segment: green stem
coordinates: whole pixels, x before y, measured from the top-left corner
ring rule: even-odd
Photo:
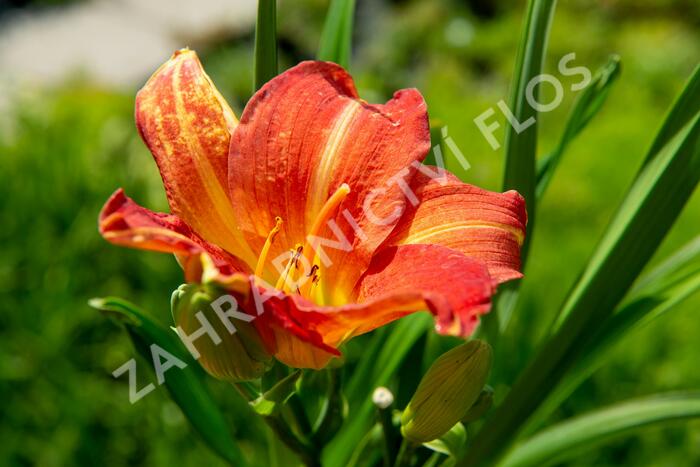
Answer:
[[[258,398],[260,394],[250,383],[244,382],[240,382],[236,383],[232,383],[233,385],[244,398],[249,402],[253,401]]]
[[[316,452],[311,446],[297,438],[282,419],[282,418],[276,415],[262,417],[267,424],[283,443],[289,447],[294,452],[298,455],[304,465],[308,467],[322,467]]]
[[[313,431],[301,401],[297,394],[293,394],[288,400],[285,405],[288,409],[287,414],[293,421],[297,430],[301,435],[306,436],[310,435]]]
[[[378,416],[383,433],[383,449],[384,463],[386,467],[390,467],[393,465],[395,444],[395,438],[391,421],[391,414],[389,410],[378,409]]]
[[[297,454],[305,466],[310,467],[322,467],[318,456],[318,451],[312,445],[296,436],[284,420],[279,411],[274,411],[272,414],[262,417],[265,422],[277,437],[288,447]],[[255,401],[259,395],[248,383],[232,383],[233,385],[249,403]]]
[[[386,467],[390,467],[393,465],[394,457],[393,455],[395,447],[395,437],[393,431],[393,426],[391,422],[391,414],[389,410],[378,409],[378,413],[380,424],[382,428],[384,441],[383,446],[384,463]]]
[[[346,402],[342,393],[341,375],[339,369],[327,369],[328,381],[328,387],[326,405],[320,421],[315,428],[312,439],[315,445],[323,447],[335,436],[342,425],[344,421],[344,411]]]
[[[428,459],[426,462],[423,467],[437,467],[438,465],[442,465],[441,462],[443,456],[442,454],[438,452],[434,452]]]
[[[393,467],[410,467],[412,464],[412,460],[414,452],[418,446],[418,445],[404,438],[401,445],[400,449]]]

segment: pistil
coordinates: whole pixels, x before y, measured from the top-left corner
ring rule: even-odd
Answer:
[[[257,278],[262,278],[262,274],[265,266],[266,259],[272,244],[277,234],[280,230],[283,222],[280,217],[275,217],[275,225],[269,233],[264,244],[257,262],[254,273]]]

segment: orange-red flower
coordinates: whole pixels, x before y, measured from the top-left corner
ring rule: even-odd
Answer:
[[[345,341],[413,312],[427,308],[434,314],[438,332],[463,336],[471,335],[481,314],[486,313],[497,284],[521,276],[519,255],[527,218],[523,199],[517,192],[493,193],[461,182],[453,175],[419,164],[431,148],[426,103],[416,89],[400,90],[385,105],[371,105],[360,99],[349,74],[335,63],[305,61],[268,82],[249,101],[239,121],[203,70],[194,52],[182,49],[155,73],[136,97],[136,121],[139,132],[153,154],[162,175],[172,214],[155,213],[137,205],[120,190],[111,196],[100,215],[100,233],[115,244],[176,254],[188,282],[210,281],[224,286],[236,297],[241,309],[255,316],[254,324],[270,353],[288,366],[322,368]]]

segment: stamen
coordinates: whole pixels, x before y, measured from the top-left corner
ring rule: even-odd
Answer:
[[[263,270],[265,265],[265,262],[271,246],[277,234],[280,230],[283,222],[279,216],[275,218],[275,226],[269,233],[264,244],[257,262],[254,273],[256,277],[262,277]]]
[[[284,290],[282,287],[286,288],[286,281],[289,274],[293,266],[297,267],[298,258],[300,257],[303,252],[303,246],[300,244],[296,244],[294,249],[290,250],[292,254],[283,272],[275,285],[275,289],[280,290]]]
[[[318,274],[314,274],[313,278],[311,280],[311,284],[309,288],[308,297],[312,297],[313,291],[314,293],[314,288],[318,283],[320,281],[320,277]]]
[[[325,203],[316,218],[309,233],[306,237],[304,248],[304,252],[312,255],[309,259],[312,266],[312,271],[309,276],[315,273],[319,268],[317,262],[318,256],[315,252],[312,254],[312,248],[309,239],[317,237],[321,230],[326,224],[336,210],[351,191],[348,183],[342,183]],[[308,296],[307,292],[310,286],[309,282],[315,284],[313,280],[306,283],[302,286],[301,295]]]
[[[349,184],[343,183],[338,188],[326,202],[317,216],[307,237],[306,243],[304,247],[304,251],[310,251],[310,247],[308,239],[310,237],[316,237],[336,209],[350,192]]]

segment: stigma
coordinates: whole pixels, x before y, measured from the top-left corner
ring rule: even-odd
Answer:
[[[275,238],[280,230],[283,223],[282,219],[279,216],[275,218],[275,225],[269,233],[264,244],[257,262],[254,273],[257,278],[262,277],[263,272],[267,257],[271,246]]]

